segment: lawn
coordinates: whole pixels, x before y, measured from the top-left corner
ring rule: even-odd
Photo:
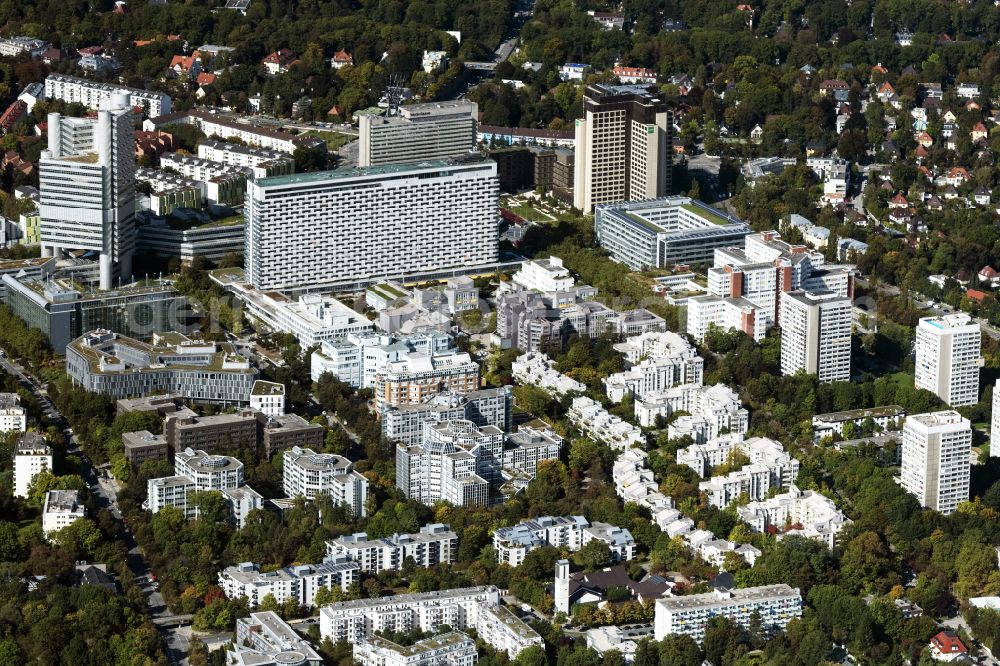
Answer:
[[[524,204],[513,205],[507,208],[527,221],[536,222],[544,222],[553,221],[554,218],[535,207],[532,207]]]
[[[335,152],[345,145],[356,139],[356,136],[336,132],[326,131],[311,131],[304,133],[304,136],[315,136],[321,138],[326,142],[329,152]]]

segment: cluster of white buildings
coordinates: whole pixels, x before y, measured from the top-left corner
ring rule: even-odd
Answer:
[[[624,354],[626,367],[625,371],[611,375],[604,380],[605,389],[608,396],[615,403],[621,402],[627,395],[640,400],[653,393],[681,385],[699,385],[703,383],[704,359],[699,356],[696,349],[679,334],[672,332],[650,332],[631,337],[624,342],[615,345],[615,350]]]
[[[901,428],[906,415],[905,409],[897,405],[890,405],[880,407],[852,410],[815,415],[812,420],[813,436],[814,441],[818,441],[825,437],[835,435],[844,435],[846,426],[851,425],[859,436],[866,423],[870,419],[873,426],[879,431],[896,430]]]
[[[699,642],[703,641],[707,624],[712,617],[723,616],[729,619],[742,629],[747,631],[755,617],[767,633],[783,631],[791,620],[800,618],[802,613],[802,599],[798,589],[783,584],[737,589],[716,588],[713,592],[658,599],[655,606],[654,637],[658,642],[670,635],[687,635]]]
[[[645,444],[645,437],[640,429],[606,410],[601,404],[586,396],[578,396],[573,399],[567,415],[570,421],[586,435],[594,439],[605,443],[615,449],[622,450],[637,445]]]
[[[408,360],[415,355],[432,359],[437,356],[455,354],[452,337],[448,334],[435,331],[422,332],[409,335],[396,335],[371,331],[352,333],[343,338],[330,341],[324,341],[311,357],[311,373],[314,382],[323,374],[328,372],[354,388],[375,388],[378,376],[385,375],[393,363]]]
[[[360,581],[360,564],[339,558],[316,564],[304,564],[263,572],[258,565],[248,562],[228,567],[219,573],[219,584],[226,597],[230,599],[246,598],[251,607],[257,607],[266,596],[270,595],[280,604],[290,598],[295,599],[299,605],[314,607],[317,592],[321,589],[332,590],[335,586],[346,592],[351,584]]]
[[[424,424],[451,421],[469,421],[478,426],[494,426],[505,432],[510,432],[512,425],[511,418],[513,402],[513,389],[509,386],[483,389],[464,393],[447,391],[429,397],[421,403],[392,406],[387,406],[381,413],[382,434],[385,439],[406,446],[418,445],[423,441]]]
[[[686,412],[673,420],[667,427],[670,440],[689,435],[695,443],[704,443],[719,436],[724,431],[740,434],[746,433],[749,423],[749,414],[735,390],[724,384],[701,386],[687,384],[650,394],[643,400],[635,401],[634,410],[638,422],[644,427],[655,427],[659,419],[668,419],[678,412]]]
[[[475,629],[478,636],[498,651],[506,652],[511,659],[530,646],[543,646],[542,637],[500,605],[500,590],[491,586],[468,588],[459,588],[425,593],[400,595],[335,603],[320,608],[320,635],[332,642],[345,640],[358,646],[370,643],[377,632],[407,633],[416,630],[431,633],[446,625],[453,630]],[[377,649],[362,647],[354,653],[367,666],[416,664],[432,666],[443,662],[422,655],[436,654],[433,642],[411,651],[416,657],[412,662],[406,658],[411,648],[403,649],[382,639],[375,643]],[[465,656],[474,660],[474,642],[473,651]],[[453,640],[464,642],[461,638],[448,638],[449,642]]]
[[[587,389],[583,384],[566,376],[555,369],[555,362],[542,352],[529,352],[518,357],[512,364],[512,377],[518,384],[535,386],[544,390],[558,398],[571,393],[582,393]]]
[[[458,549],[458,536],[445,524],[427,524],[415,534],[394,534],[386,538],[370,539],[365,532],[342,536],[326,542],[327,559],[345,557],[350,561],[360,563],[362,573],[375,574],[387,570],[401,570],[407,559],[412,559],[415,566],[424,568],[444,564],[450,564],[455,561]]]
[[[149,479],[147,483],[147,499],[144,507],[154,514],[169,506],[177,509],[188,519],[196,519],[199,514],[198,505],[189,498],[190,493],[198,491],[218,491],[227,503],[231,521],[238,527],[242,527],[250,511],[263,508],[264,497],[244,483],[244,464],[233,456],[211,455],[202,450],[187,449],[174,455],[174,476]]]
[[[778,539],[790,535],[799,535],[824,542],[832,550],[840,530],[851,522],[836,506],[832,500],[814,491],[798,489],[793,483],[788,491],[760,501],[753,501],[737,509],[738,517],[757,532],[765,532],[772,528],[778,530]]]
[[[592,541],[598,541],[608,545],[613,561],[628,561],[636,556],[636,543],[629,530],[605,523],[591,522],[582,516],[542,516],[513,525],[494,530],[493,543],[499,563],[515,567],[522,564],[527,554],[536,548],[547,547],[565,548],[572,552],[579,550]]]
[[[53,73],[45,79],[45,98],[59,100],[68,103],[79,103],[92,109],[100,109],[101,103],[109,99],[115,94],[121,92],[127,95],[130,108],[141,107],[145,115],[152,117],[169,113],[171,109],[171,98],[164,93],[142,89],[127,88],[123,86],[104,83],[94,80]]]
[[[716,438],[704,444],[696,444],[677,451],[677,462],[688,466],[700,476],[708,479],[699,484],[700,490],[706,493],[710,504],[723,509],[742,495],[747,495],[752,502],[765,499],[772,488],[789,488],[798,474],[799,462],[784,450],[780,443],[770,439],[761,437],[746,438],[741,434],[730,433]],[[746,456],[749,463],[724,475],[709,478],[712,468],[727,462],[734,455]]]
[[[353,516],[362,517],[367,516],[368,481],[363,475],[355,470],[353,462],[336,454],[317,453],[311,449],[295,446],[283,452],[283,489],[288,498],[302,496],[310,500],[322,495],[329,495],[335,505],[343,505],[350,508]]]

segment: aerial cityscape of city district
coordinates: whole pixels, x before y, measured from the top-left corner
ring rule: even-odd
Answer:
[[[1000,0],[174,0],[16,0],[0,5],[0,666],[928,666],[935,663],[1000,665]]]

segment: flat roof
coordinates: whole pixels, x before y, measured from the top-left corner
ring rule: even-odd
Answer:
[[[490,160],[482,159],[467,159],[463,160],[447,159],[439,159],[415,163],[378,165],[364,168],[344,168],[327,171],[311,172],[265,178],[257,180],[256,184],[262,187],[273,187],[300,184],[304,184],[336,180],[374,176],[382,176],[423,171],[430,169],[459,169],[472,166],[484,166],[490,164]]]

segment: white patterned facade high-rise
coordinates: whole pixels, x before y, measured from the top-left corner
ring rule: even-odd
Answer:
[[[922,506],[947,514],[954,512],[959,503],[969,500],[972,432],[970,421],[957,412],[951,410],[907,416],[902,434],[902,458],[900,480],[902,487],[915,496]]]
[[[966,314],[958,314],[921,318],[916,329],[915,354],[915,388],[930,390],[951,407],[971,405],[978,402],[979,382],[979,369],[981,361],[981,326]]]
[[[851,335],[853,320],[853,306],[850,299],[831,291],[813,292],[796,291],[781,293],[781,317],[782,327],[781,350],[781,367],[783,375],[793,375],[800,371],[817,376],[820,383],[850,380],[851,368]]]

